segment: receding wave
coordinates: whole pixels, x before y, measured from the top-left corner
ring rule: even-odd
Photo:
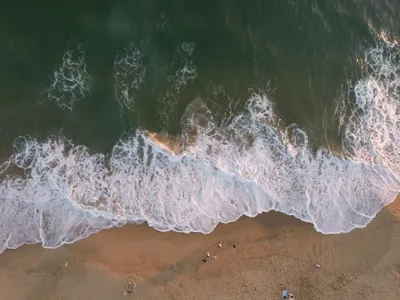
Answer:
[[[220,125],[214,122],[212,113],[201,99],[195,99],[187,108],[182,118],[182,135],[172,138],[139,130],[135,134],[122,137],[109,155],[92,153],[85,146],[75,145],[62,138],[51,138],[45,141],[21,137],[15,141],[14,155],[0,165],[0,176],[5,177],[0,184],[0,252],[7,248],[15,248],[27,243],[41,242],[44,247],[52,248],[78,240],[102,229],[132,223],[146,223],[160,231],[198,232],[209,233],[220,223],[232,222],[244,215],[253,216],[266,211],[275,210],[314,224],[316,230],[325,234],[340,233],[366,226],[382,207],[391,202],[399,191],[400,172],[400,119],[400,51],[397,45],[384,43],[367,50],[363,62],[364,77],[353,85],[348,92],[355,97],[344,97],[338,107],[338,119],[342,121],[343,135],[342,152],[335,154],[326,149],[311,150],[306,132],[294,124],[282,128],[267,93],[252,93],[243,112]],[[25,176],[11,174],[19,174],[22,169]]]

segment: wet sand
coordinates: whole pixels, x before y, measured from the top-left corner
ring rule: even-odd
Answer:
[[[312,226],[285,215],[273,212],[260,215],[253,219],[243,218],[234,223],[218,226],[214,232],[208,235],[195,234],[161,233],[144,226],[130,226],[104,231],[71,245],[67,245],[55,250],[42,249],[40,245],[31,245],[8,251],[0,255],[0,300],[65,300],[172,299],[280,299],[280,291],[284,288],[295,294],[295,299],[313,300],[318,299],[400,299],[400,198],[386,208],[365,228],[347,234],[326,236],[315,232]],[[210,258],[204,263],[207,251],[218,259]],[[132,292],[127,288],[127,284],[135,285]],[[219,249],[216,244],[221,240],[224,246]],[[316,268],[314,264],[320,264],[322,268]],[[233,242],[237,244],[236,248],[232,247]]]

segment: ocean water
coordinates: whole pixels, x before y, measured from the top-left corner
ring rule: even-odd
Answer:
[[[327,1],[319,0],[211,1],[103,1],[102,5],[90,1],[80,2],[72,0],[62,4],[24,1],[1,3],[0,11],[0,252],[32,243],[42,243],[43,247],[54,248],[73,242],[106,228],[146,222],[159,231],[199,232],[210,233],[218,223],[232,222],[244,215],[252,217],[274,209],[313,224],[316,230],[325,234],[339,234],[366,226],[384,206],[393,201],[400,189],[400,7],[397,1],[349,0]]]

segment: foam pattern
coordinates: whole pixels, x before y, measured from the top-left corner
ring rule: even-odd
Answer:
[[[180,94],[188,84],[194,81],[197,77],[197,71],[194,58],[195,44],[194,42],[189,42],[183,41],[175,50],[174,57],[172,63],[168,66],[167,71],[169,75],[167,77],[167,86],[166,90],[158,95],[158,103],[160,108],[158,114],[163,126],[164,127],[168,126],[170,122],[175,116],[177,108],[178,100]]]
[[[90,93],[92,84],[92,78],[87,69],[86,59],[85,55],[86,51],[86,43],[80,43],[75,47],[71,47],[63,54],[62,61],[55,69],[50,79],[51,83],[43,92],[47,97],[47,99],[56,103],[59,108],[72,111],[73,108],[76,103],[81,100]]]
[[[135,109],[135,100],[137,91],[145,84],[146,68],[143,61],[146,54],[142,48],[143,47],[136,47],[133,43],[128,46],[118,53],[114,61],[115,83],[115,92],[116,98],[120,105],[132,111]]]
[[[343,100],[346,109],[339,109],[344,128],[343,154],[333,154],[327,149],[310,150],[307,133],[296,125],[282,127],[267,94],[254,93],[247,102],[244,112],[219,126],[213,120],[212,112],[198,99],[188,106],[182,118],[182,139],[183,149],[175,154],[160,147],[148,133],[138,130],[135,134],[120,139],[109,155],[93,154],[83,145],[74,145],[63,138],[53,138],[43,141],[21,137],[16,140],[14,154],[0,166],[0,176],[6,177],[0,184],[0,252],[7,248],[17,248],[23,244],[41,242],[45,248],[53,248],[85,237],[104,228],[144,222],[161,231],[197,232],[210,233],[218,223],[232,222],[244,215],[252,217],[260,213],[275,210],[313,224],[317,231],[327,234],[342,233],[366,226],[384,206],[391,202],[399,191],[400,142],[399,132],[400,70],[399,47],[387,44],[380,44],[364,52],[364,76],[351,89],[355,96]],[[12,167],[23,170],[24,176],[8,174]]]

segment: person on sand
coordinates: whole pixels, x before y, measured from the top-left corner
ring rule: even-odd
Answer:
[[[286,290],[282,290],[282,299],[285,300],[287,299],[287,291]]]

